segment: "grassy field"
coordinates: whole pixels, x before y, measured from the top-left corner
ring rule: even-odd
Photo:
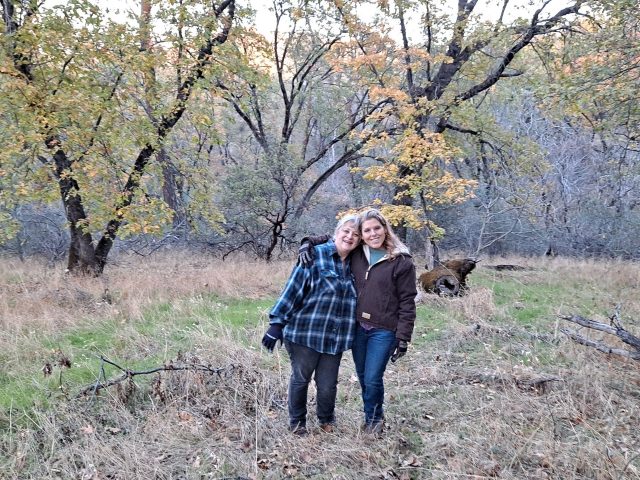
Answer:
[[[175,254],[150,258],[122,257],[100,279],[71,277],[41,262],[0,259],[0,479],[270,479],[289,478],[344,479],[500,478],[509,479],[640,479],[640,362],[609,355],[571,342],[560,330],[575,327],[557,316],[575,314],[605,322],[618,306],[624,326],[640,336],[640,265],[557,259],[484,259],[470,277],[470,293],[454,300],[421,293],[418,299],[418,319],[408,355],[386,372],[387,428],[382,439],[360,434],[361,400],[350,354],[343,356],[338,395],[338,431],[324,435],[315,426],[312,388],[310,392],[310,436],[298,439],[287,432],[286,393],[289,363],[284,349],[270,354],[259,348],[268,312],[291,270],[292,262],[266,264],[240,259],[228,260]],[[129,371],[128,379],[93,394],[91,385],[117,377]],[[485,266],[507,262],[526,266],[527,270],[499,272]],[[597,340],[606,337],[582,328],[582,333]],[[166,370],[148,374],[136,374],[160,367]]]

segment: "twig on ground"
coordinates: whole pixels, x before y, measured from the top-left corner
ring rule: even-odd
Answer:
[[[180,365],[176,365],[171,361],[167,364],[147,370],[136,371],[125,368],[101,356],[101,363],[100,367],[101,373],[97,380],[94,384],[87,386],[80,390],[76,397],[80,397],[85,395],[90,392],[95,395],[101,390],[120,383],[139,375],[146,375],[164,371],[197,371],[206,372],[220,376],[223,371],[233,370],[234,366],[215,368],[209,365],[190,363]],[[124,372],[118,377],[107,380],[104,367],[105,363],[111,365]]]
[[[513,385],[522,390],[529,390],[541,394],[546,393],[549,382],[560,382],[564,380],[556,376],[519,376],[511,374],[500,373],[474,372],[459,372],[460,376],[458,382],[473,384],[477,383],[482,384],[492,384],[498,386],[502,386]]]

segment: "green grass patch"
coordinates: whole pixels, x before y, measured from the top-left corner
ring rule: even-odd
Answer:
[[[273,299],[252,300],[248,299],[221,299],[215,296],[201,298],[193,305],[193,317],[198,318],[204,318],[223,323],[224,325],[236,328],[246,327],[256,323],[261,317],[266,316],[274,303]]]
[[[41,396],[42,390],[38,384],[24,381],[24,379],[11,378],[7,378],[5,382],[4,380],[0,389],[0,404],[3,410],[7,412],[11,411],[20,412],[31,409],[37,404],[38,406],[48,404],[48,400],[47,395]]]
[[[542,303],[549,306],[572,305],[579,305],[583,308],[598,308],[602,306],[602,289],[598,277],[588,280],[577,281],[557,273],[545,272],[528,272],[498,273],[480,269],[472,279],[472,285],[478,285],[492,289],[497,307],[517,301],[536,303]]]
[[[451,317],[451,313],[447,309],[426,305],[419,305],[417,308],[417,316],[414,328],[413,340],[417,345],[427,342],[438,340],[445,333],[447,325]]]
[[[522,326],[534,328],[545,327],[560,311],[580,311],[582,315],[607,314],[601,299],[595,292],[596,285],[574,282],[566,282],[564,278],[549,273],[533,272],[517,272],[510,274],[490,272],[486,270],[479,270],[478,274],[473,278],[473,285],[492,289],[494,302],[501,312],[493,320],[502,323],[515,323]]]
[[[57,342],[50,342],[48,346],[51,348],[57,347],[64,351],[70,349],[78,349],[90,351],[104,351],[112,347],[113,343],[113,339],[116,332],[113,324],[110,321],[109,324],[103,324],[98,328],[93,327],[89,329],[85,329],[71,332],[59,338]]]
[[[511,319],[515,320],[520,325],[528,327],[539,326],[541,318],[549,316],[551,313],[549,306],[535,305],[528,308],[527,307],[521,308],[509,308],[508,311]]]
[[[15,372],[0,372],[0,410],[5,411],[27,412],[34,407],[42,408],[62,393],[60,385],[71,395],[79,389],[94,382],[101,373],[101,355],[127,369],[143,370],[160,365],[181,351],[187,351],[192,347],[194,330],[210,335],[219,334],[221,328],[239,332],[244,327],[257,324],[273,304],[273,300],[228,300],[213,296],[199,296],[174,302],[164,302],[147,309],[139,320],[117,318],[107,319],[79,320],[77,326],[55,335],[36,335],[24,340],[24,357],[15,362]],[[105,363],[103,366],[107,379],[121,374],[118,369]],[[62,356],[71,360],[71,369],[59,365]],[[45,376],[41,368],[48,363],[52,368],[51,375]],[[162,345],[168,345],[168,349],[158,347]],[[247,336],[239,335],[240,339]]]

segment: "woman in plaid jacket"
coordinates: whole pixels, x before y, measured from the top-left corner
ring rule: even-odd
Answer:
[[[314,374],[317,389],[316,412],[321,429],[326,432],[333,431],[335,420],[335,406],[338,372],[342,353],[352,347],[355,331],[356,293],[348,256],[360,243],[358,216],[350,215],[341,219],[336,228],[333,240],[313,248],[316,260],[312,268],[304,268],[299,263],[294,269],[280,297],[270,313],[270,325],[261,342],[271,352],[278,340],[283,340],[291,361],[291,374],[288,389],[289,428],[294,434],[306,435],[307,395],[308,386]]]

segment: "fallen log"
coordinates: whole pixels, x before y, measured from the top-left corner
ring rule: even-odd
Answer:
[[[422,287],[425,292],[432,292],[439,295],[450,296],[455,296],[466,292],[467,288],[466,281],[467,277],[474,269],[479,261],[469,258],[455,259],[445,261],[431,270],[423,273],[419,277],[418,282]]]
[[[613,354],[640,361],[640,338],[632,334],[624,328],[618,319],[617,311],[610,319],[612,323],[608,324],[589,319],[578,315],[559,315],[559,318],[593,330],[597,330],[616,337],[624,343],[631,346],[632,349],[619,348],[611,346],[604,341],[594,340],[586,337],[575,330],[564,328],[560,331],[577,343],[594,348],[599,351],[609,354]]]
[[[529,270],[527,269],[529,268],[518,265],[510,264],[500,264],[496,265],[485,265],[484,268],[491,269],[499,271],[516,271]]]

